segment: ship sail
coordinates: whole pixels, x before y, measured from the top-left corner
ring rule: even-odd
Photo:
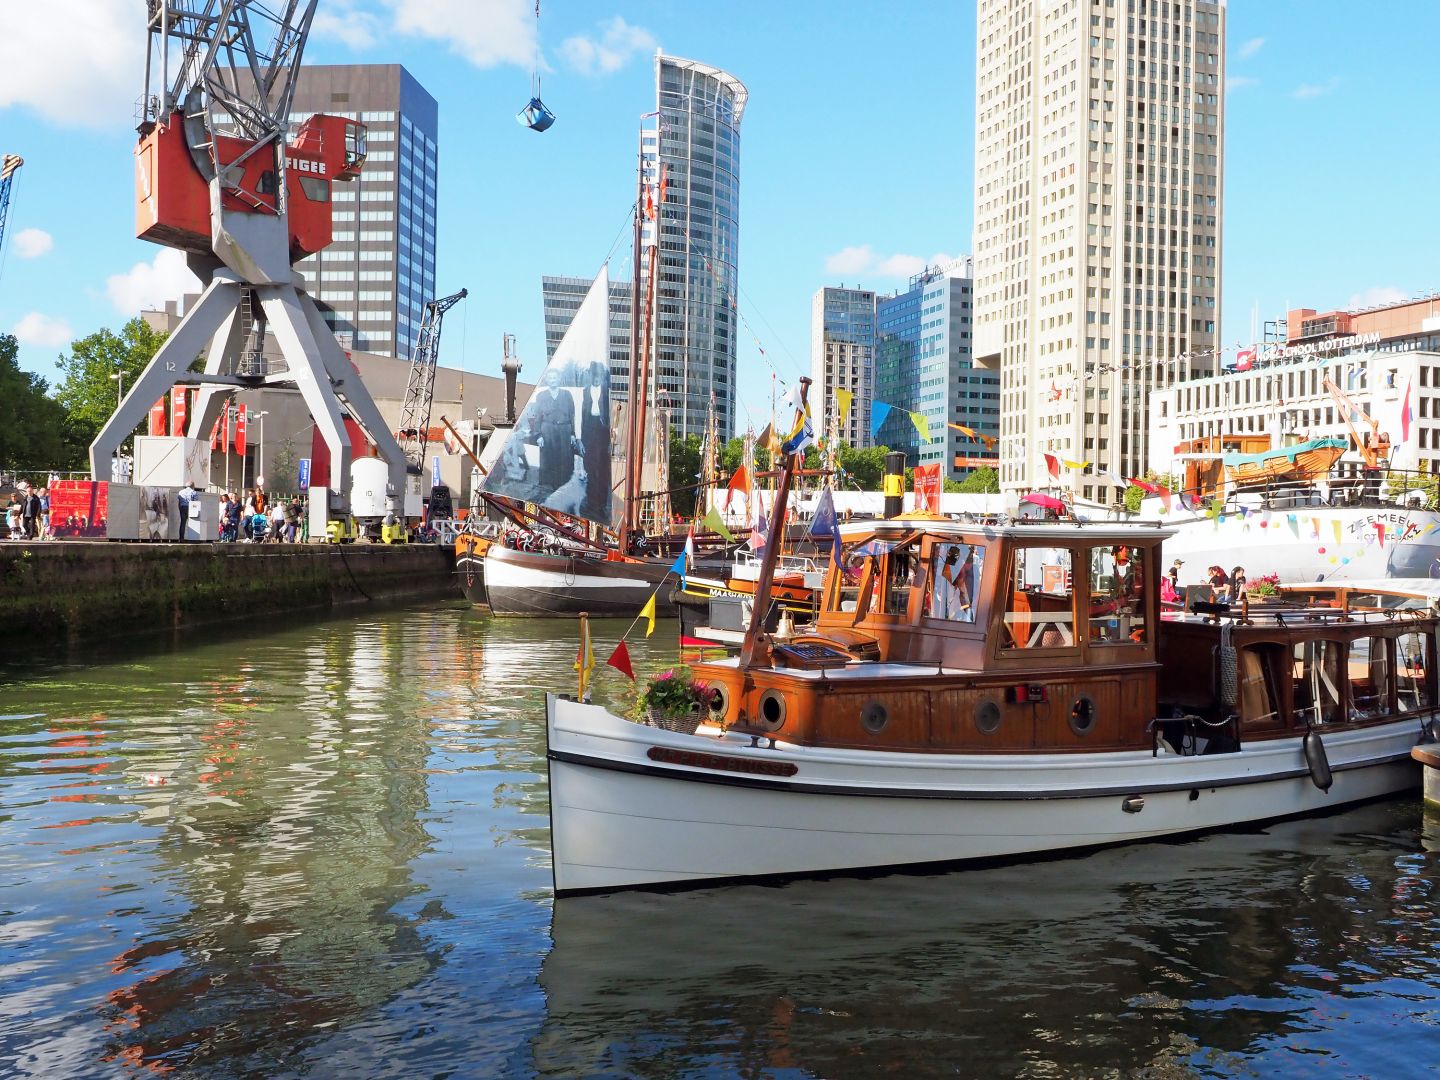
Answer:
[[[612,480],[612,434],[614,430],[609,389],[609,296],[608,269],[602,267],[517,422],[504,451],[483,482],[482,489],[490,494],[539,505],[558,513],[610,527],[616,516]]]

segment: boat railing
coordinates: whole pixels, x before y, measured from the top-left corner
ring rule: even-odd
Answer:
[[[1227,513],[1253,509],[1290,509],[1308,507],[1346,508],[1350,507],[1440,510],[1440,475],[1426,470],[1367,470],[1345,475],[1333,474],[1322,480],[1289,480],[1266,478],[1238,485],[1227,483],[1221,503],[1222,511]]]

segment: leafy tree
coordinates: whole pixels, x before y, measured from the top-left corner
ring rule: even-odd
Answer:
[[[956,491],[963,493],[998,493],[1000,489],[997,470],[988,466],[979,466],[972,471],[969,476],[957,484]]]
[[[125,324],[117,334],[106,327],[72,343],[69,355],[61,355],[56,361],[63,378],[53,394],[68,415],[68,437],[81,448],[81,457],[117,406],[117,384],[112,375],[123,372],[125,386],[131,386],[167,336],[137,316]],[[131,435],[144,433],[142,424]]]
[[[846,472],[848,478],[845,487],[867,491],[876,491],[882,488],[885,455],[889,452],[888,447],[880,446],[865,448],[847,447],[841,447],[838,457],[840,467]]]
[[[47,394],[47,383],[37,375],[21,370],[18,363],[18,345],[14,335],[0,334],[0,468],[8,471],[25,468],[41,470],[40,474],[29,478],[43,483],[45,471],[70,464],[64,433],[65,415],[63,408]]]
[[[672,429],[669,447],[669,481],[671,506],[674,512],[684,517],[693,515],[696,503],[696,487],[700,470],[701,437],[694,433],[683,439]]]

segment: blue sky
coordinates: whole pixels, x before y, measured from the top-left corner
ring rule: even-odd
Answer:
[[[543,361],[542,274],[592,274],[625,228],[634,185],[635,133],[639,115],[653,108],[654,48],[729,69],[751,90],[742,133],[740,309],[751,329],[740,340],[741,422],[768,420],[770,372],[787,381],[808,370],[810,296],[822,285],[845,283],[891,292],[928,260],[971,250],[974,10],[971,3],[753,2],[706,4],[629,0],[543,0],[540,30],[544,98],[560,119],[542,136],[519,127],[512,117],[529,97],[535,22],[527,0],[322,0],[306,58],[313,62],[401,62],[439,99],[441,124],[437,287],[443,294],[468,286],[472,297],[448,316],[441,363],[497,374],[503,333],[514,333],[530,378]],[[1390,0],[1363,23],[1354,4],[1331,0],[1232,3],[1229,14],[1222,337],[1228,347],[1250,336],[1251,319],[1281,317],[1288,306],[1347,307],[1440,289],[1440,215],[1434,211],[1440,144],[1434,137],[1440,82],[1432,63],[1440,16],[1436,0]],[[0,149],[26,157],[12,204],[0,290],[0,329],[20,334],[22,366],[52,378],[54,357],[71,338],[121,323],[143,303],[171,297],[179,284],[172,259],[133,237],[132,114],[142,78],[144,0],[73,0],[63,34],[47,6],[7,1],[0,37]],[[628,244],[621,242],[611,275],[629,276]]]

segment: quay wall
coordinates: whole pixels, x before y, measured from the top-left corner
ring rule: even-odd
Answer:
[[[0,544],[0,646],[60,641],[78,644],[114,636],[173,630],[299,611],[321,611],[370,604],[459,596],[453,572],[453,551],[433,545],[279,545],[235,543],[149,543],[52,541]]]

